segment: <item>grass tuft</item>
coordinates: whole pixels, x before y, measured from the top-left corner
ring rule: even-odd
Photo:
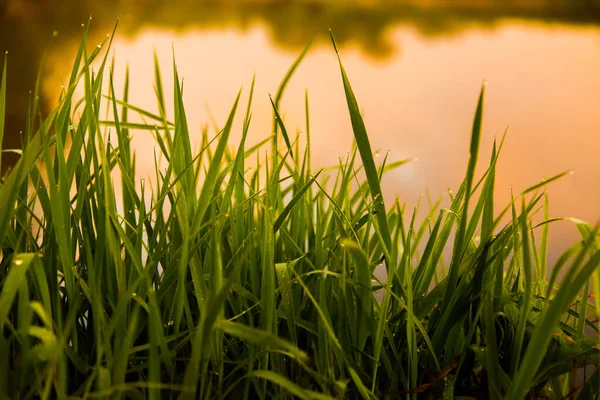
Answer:
[[[160,67],[155,54],[154,68],[157,111],[145,110],[129,103],[129,72],[123,89],[113,87],[114,61],[107,63],[113,36],[89,54],[85,28],[68,85],[55,109],[41,118],[34,103],[30,107],[27,135],[18,163],[0,181],[0,398],[229,399],[280,398],[323,399],[358,398],[550,398],[598,396],[598,298],[593,296],[600,288],[600,228],[575,219],[550,217],[545,187],[564,173],[535,184],[516,196],[498,215],[494,214],[495,173],[504,141],[495,144],[485,173],[476,177],[484,99],[482,87],[474,119],[465,180],[448,204],[429,200],[427,219],[417,220],[418,206],[408,212],[397,200],[387,209],[380,186],[384,175],[410,160],[375,162],[362,116],[339,53],[338,57],[356,148],[335,167],[311,172],[309,98],[305,97],[307,144],[291,139],[279,113],[283,90],[307,52],[308,46],[285,76],[273,102],[274,134],[253,147],[246,148],[255,85],[252,80],[237,150],[229,147],[237,111],[244,101],[240,90],[222,130],[203,132],[200,150],[193,152],[183,96],[184,87],[174,64],[174,120],[168,120]],[[138,178],[131,137],[137,130],[151,133],[156,143],[156,171],[150,184]],[[548,235],[552,223],[570,220],[581,232],[581,241],[568,248],[553,266],[548,266]],[[0,140],[4,133],[7,74],[5,57],[0,88]],[[258,150],[271,142],[272,151],[262,160]],[[453,251],[448,269],[444,266],[444,249]],[[386,269],[386,280],[377,282],[374,272]],[[82,99],[74,97],[79,84],[85,89]],[[277,148],[279,131],[286,148]],[[543,208],[543,221],[533,217]],[[114,176],[122,189],[117,197]],[[101,93],[106,78],[110,91]]]

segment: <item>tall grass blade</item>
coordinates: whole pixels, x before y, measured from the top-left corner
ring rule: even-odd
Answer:
[[[388,252],[392,247],[392,241],[387,219],[386,210],[378,174],[366,129],[358,104],[341,60],[333,35],[330,30],[331,39],[335,50],[337,54],[348,107],[355,139],[363,163],[366,176],[373,201],[373,211],[376,215],[383,240],[383,242]]]

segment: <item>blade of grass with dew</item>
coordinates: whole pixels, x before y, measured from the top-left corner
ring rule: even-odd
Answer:
[[[274,110],[279,109],[281,100],[283,96],[285,89],[291,78],[311,47],[311,43],[309,43],[298,57],[290,67],[286,73],[277,90],[275,97],[274,106]],[[277,143],[277,130],[279,126],[277,121],[274,117],[273,128],[273,135],[272,150],[274,155],[276,155],[278,150]]]
[[[293,161],[293,152],[291,146],[291,145],[288,134],[282,119],[276,106],[271,96],[269,96],[270,101],[275,115],[275,121],[277,125],[280,129],[283,137],[291,158],[292,158]],[[277,140],[276,138],[273,140]]]
[[[467,240],[466,235],[468,216],[468,211],[471,194],[471,190],[475,172],[478,156],[483,114],[483,108],[485,92],[485,82],[481,87],[473,124],[470,145],[470,155],[465,180],[465,199],[463,205],[459,226],[454,244],[452,259],[448,275],[448,282],[444,299],[444,304],[448,304],[450,298],[455,290],[458,278],[460,264],[462,260],[465,240]]]
[[[323,170],[320,170],[298,191],[286,206],[275,220],[273,224],[274,233],[276,233],[292,210],[298,203],[303,197],[318,177]]]
[[[199,231],[201,222],[212,199],[218,174],[221,167],[221,161],[228,141],[241,93],[241,89],[238,93],[230,113],[226,124],[222,132],[213,157],[209,165],[208,171],[204,180],[193,217],[192,226],[192,236],[196,236],[198,231]]]
[[[373,208],[377,213],[376,215],[382,235],[384,243],[388,250],[392,248],[391,236],[388,224],[383,196],[368,136],[362,117],[359,110],[358,104],[342,63],[333,35],[330,30],[331,39],[337,55],[342,77],[347,102],[352,124],[354,135],[363,164],[373,200]]]

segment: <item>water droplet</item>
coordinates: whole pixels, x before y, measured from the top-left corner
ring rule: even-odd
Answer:
[[[488,85],[488,81],[484,79],[482,82],[482,86],[484,86],[484,87]]]
[[[23,264],[23,260],[20,258],[16,258],[14,262],[15,265],[19,266]]]
[[[570,175],[574,175],[575,173],[575,171],[574,170],[570,170],[568,174]]]
[[[86,25],[83,23],[82,22],[81,27],[84,27]]]
[[[54,30],[56,31],[53,31],[52,35],[54,36],[52,37],[57,37],[58,35],[58,31]]]
[[[380,155],[379,151],[376,151],[375,156],[376,157],[380,157]]]
[[[174,323],[174,321],[173,320],[169,320],[167,324],[168,326],[172,326]]]
[[[97,47],[99,49],[102,47],[101,44],[98,44]]]
[[[8,50],[7,51],[6,49],[5,54],[8,55]]]
[[[414,162],[418,162],[420,160],[419,156],[415,156],[413,160]]]
[[[132,297],[136,297],[137,295],[137,293],[136,292],[132,292]]]

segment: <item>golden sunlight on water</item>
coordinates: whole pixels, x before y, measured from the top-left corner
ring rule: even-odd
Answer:
[[[536,24],[513,21],[490,31],[475,28],[449,37],[425,37],[412,28],[393,28],[388,33],[388,40],[396,49],[393,55],[383,60],[366,57],[361,50],[351,44],[342,50],[342,58],[365,118],[373,150],[388,151],[394,160],[417,155],[420,159],[384,177],[384,190],[388,206],[396,194],[411,207],[427,188],[434,198],[459,184],[467,164],[469,136],[479,89],[483,79],[488,81],[480,165],[488,162],[494,136],[500,139],[508,124],[510,127],[498,168],[497,187],[497,204],[502,207],[509,202],[511,184],[515,193],[554,174],[570,169],[576,172],[549,186],[551,216],[573,216],[595,224],[600,216],[600,166],[597,161],[600,143],[600,29]],[[174,47],[180,77],[184,78],[184,94],[189,123],[196,135],[212,115],[223,125],[239,87],[243,84],[246,96],[254,71],[257,76],[250,143],[255,143],[271,134],[272,115],[268,93],[274,94],[281,79],[299,53],[273,46],[265,29],[258,26],[244,32],[229,30],[176,32],[167,30],[147,29],[130,38],[117,38],[114,46],[116,58],[115,86],[122,86],[126,62],[131,71],[130,102],[144,108],[156,109],[153,85],[153,48],[157,51],[163,71],[163,80],[172,88],[172,51]],[[336,58],[331,46],[320,44],[312,49],[290,83],[281,107],[289,132],[304,131],[304,91],[308,88],[310,99],[313,167],[333,165],[352,148],[352,133]],[[76,50],[69,48],[51,55],[48,61],[58,79],[45,79],[44,90],[48,97],[54,97],[67,72],[61,70],[65,58],[71,57]],[[140,132],[133,138],[141,176],[149,174],[154,164],[154,149],[146,133]],[[560,223],[551,239],[552,259],[577,237],[576,231],[566,223]],[[239,141],[240,128],[232,137],[232,147]]]

